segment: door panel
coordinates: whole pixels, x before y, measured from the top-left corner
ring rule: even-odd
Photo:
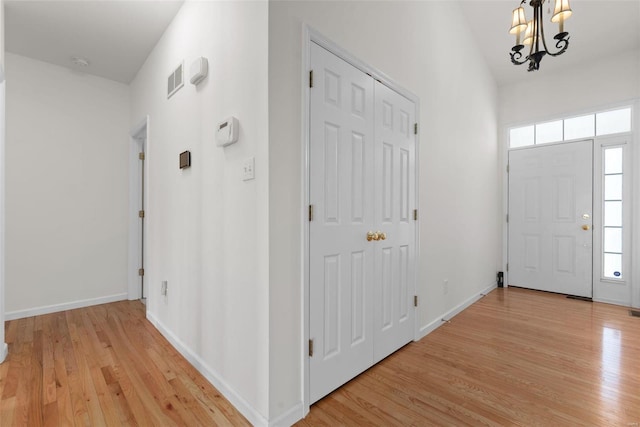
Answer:
[[[509,285],[587,297],[592,297],[592,176],[593,172],[592,155],[592,140],[547,146],[541,146],[509,151]]]
[[[373,189],[374,182],[373,119],[373,79],[319,46],[312,44],[311,61],[315,76],[314,88],[310,93],[310,199],[314,212],[314,220],[310,222],[310,324],[309,337],[314,343],[314,356],[310,358],[310,401],[315,401],[371,366],[373,362],[372,306],[373,260],[373,243],[366,240],[367,232],[373,229],[374,220]]]
[[[376,230],[386,233],[386,239],[375,243],[375,275],[374,312],[382,312],[383,316],[374,316],[374,359],[376,363],[412,340],[414,336],[414,314],[413,299],[415,263],[415,221],[410,218],[410,212],[415,206],[415,135],[412,128],[415,118],[415,104],[376,80],[375,87],[375,122],[376,172],[375,202],[376,206]]]

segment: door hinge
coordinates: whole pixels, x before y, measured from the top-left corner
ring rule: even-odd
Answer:
[[[309,211],[308,216],[310,223],[313,219],[313,205],[309,205]]]
[[[313,70],[310,70],[309,75],[309,87],[312,88],[313,88]]]
[[[312,357],[313,355],[313,341],[311,338],[309,341],[309,357]]]
[[[506,168],[506,172],[509,173],[510,169],[509,164],[507,164]]]
[[[418,122],[414,123],[414,134],[417,135],[418,133],[418,123],[416,123]]]
[[[509,214],[506,214],[506,222],[509,223]]]
[[[416,209],[414,209],[413,214],[413,219],[417,221],[418,219],[418,210]]]
[[[139,216],[139,218],[144,218],[145,216],[145,212],[144,210],[140,210],[138,214]]]
[[[508,273],[509,269],[509,265],[507,262],[506,266],[506,270]]]
[[[414,307],[417,307],[418,305],[418,296],[416,295],[414,295]]]
[[[139,268],[138,273],[139,276],[144,276],[144,268]]]
[[[145,160],[145,154],[144,152],[140,152],[139,155],[139,160]]]

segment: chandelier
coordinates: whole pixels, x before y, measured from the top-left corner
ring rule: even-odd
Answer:
[[[549,2],[552,0],[530,0],[530,5],[533,9],[533,19],[527,21],[525,15],[525,11],[522,6],[527,0],[522,0],[519,7],[513,11],[512,24],[509,32],[516,35],[516,44],[512,48],[510,53],[511,61],[514,65],[521,65],[529,62],[528,71],[534,71],[539,69],[540,62],[545,55],[558,56],[562,54],[567,50],[569,43],[569,33],[564,31],[564,21],[571,16],[572,12],[569,4],[569,0],[555,0],[555,6],[551,21],[559,24],[559,32],[553,37],[556,41],[556,52],[551,52],[548,48],[545,38],[543,20],[543,6],[545,2]],[[523,58],[523,50],[526,46],[530,46],[528,55]],[[524,32],[524,37],[521,43],[521,37]]]

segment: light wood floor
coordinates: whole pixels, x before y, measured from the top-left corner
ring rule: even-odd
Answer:
[[[570,300],[557,295],[510,288],[493,292],[419,342],[412,343],[314,405],[299,426],[409,426],[516,425],[529,426],[640,426],[640,318],[630,317],[624,307]],[[245,425],[249,424],[221,395],[180,356],[144,317],[144,305],[128,301],[6,322],[6,339],[10,346],[10,356],[0,367],[0,426],[77,425],[127,425],[186,426]]]
[[[124,301],[81,309],[6,322],[6,340],[9,345],[9,357],[0,366],[0,426],[121,426],[125,425],[156,426],[179,426],[250,425],[247,421],[174,349],[144,317],[144,306],[138,301]]]
[[[493,292],[417,343],[410,344],[311,407],[310,414],[297,425],[304,426],[372,425],[383,426],[460,426],[464,425],[479,426],[607,426],[640,427],[640,318],[630,317],[627,309],[610,305],[571,300],[560,295],[510,288]]]

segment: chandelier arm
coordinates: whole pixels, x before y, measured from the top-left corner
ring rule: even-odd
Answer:
[[[567,49],[569,44],[569,40],[568,33],[560,33],[554,37],[559,41],[555,44],[558,51],[554,53],[547,47],[546,40],[544,33],[544,29],[542,15],[543,15],[541,7],[540,12],[540,18],[539,20],[541,28],[541,33],[544,49],[549,56],[558,56],[564,53]]]
[[[555,53],[550,52],[547,48],[547,53],[551,56],[558,56],[564,53],[567,49],[569,45],[569,38],[570,37],[566,36],[565,37],[558,39],[557,38],[558,42],[556,44],[556,48],[560,49]]]

